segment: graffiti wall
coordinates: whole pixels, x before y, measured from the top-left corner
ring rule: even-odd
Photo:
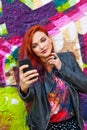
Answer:
[[[18,64],[17,62],[19,49],[21,45],[24,34],[29,27],[36,24],[40,24],[44,26],[52,37],[54,41],[54,47],[56,52],[67,51],[71,51],[75,54],[77,62],[78,62],[83,71],[86,76],[87,74],[87,0],[0,0],[0,85],[2,89],[5,86],[12,85],[16,85],[16,80],[14,75],[14,71],[13,71]],[[81,107],[83,112],[84,120],[87,121],[87,96],[83,94],[81,94]]]

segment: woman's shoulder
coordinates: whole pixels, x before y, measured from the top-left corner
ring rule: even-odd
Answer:
[[[68,57],[66,58],[71,57],[69,58],[74,57],[75,59],[75,54],[73,52],[69,51],[63,51],[65,52],[60,52],[56,54],[60,57]]]
[[[66,63],[70,63],[71,61],[75,61],[76,58],[75,57],[74,53],[70,51],[64,51],[66,52],[61,52],[57,54],[58,56],[61,60],[62,61]]]
[[[60,57],[64,56],[64,57],[72,55],[72,52],[68,51],[63,51],[65,52],[60,52],[56,54]]]

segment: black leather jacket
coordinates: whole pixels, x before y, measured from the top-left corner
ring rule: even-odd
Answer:
[[[20,92],[20,94],[23,99],[23,100],[28,101],[32,99],[33,97],[33,102],[32,107],[30,111],[27,116],[27,123],[30,128],[30,130],[46,130],[50,117],[50,109],[48,101],[47,94],[52,88],[53,83],[52,82],[52,78],[49,74],[47,75],[46,73],[46,79],[44,83],[45,84],[41,84],[41,83],[37,81],[33,86],[30,86],[28,93],[24,96],[22,92]],[[73,56],[70,52],[63,52],[58,54],[59,57],[62,62],[62,66],[60,71],[53,69],[56,71],[54,71],[56,75],[68,83],[69,87],[69,91],[70,91],[73,104],[76,114],[81,130],[83,130],[83,118],[80,110],[79,97],[79,92],[86,93],[87,93],[87,78],[83,73],[81,69]]]

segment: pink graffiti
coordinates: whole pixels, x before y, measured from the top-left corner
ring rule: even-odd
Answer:
[[[1,79],[0,84],[6,83],[5,82],[6,79],[5,74],[5,62],[7,58],[7,56],[11,54],[14,50],[13,48],[15,48],[16,46],[16,48],[20,46],[22,42],[22,37],[20,36],[14,36],[14,37],[10,39],[7,41],[3,38],[0,38],[0,81]]]

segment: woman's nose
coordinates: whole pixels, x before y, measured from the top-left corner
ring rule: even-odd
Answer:
[[[40,44],[40,49],[43,49],[44,48],[43,44]]]

